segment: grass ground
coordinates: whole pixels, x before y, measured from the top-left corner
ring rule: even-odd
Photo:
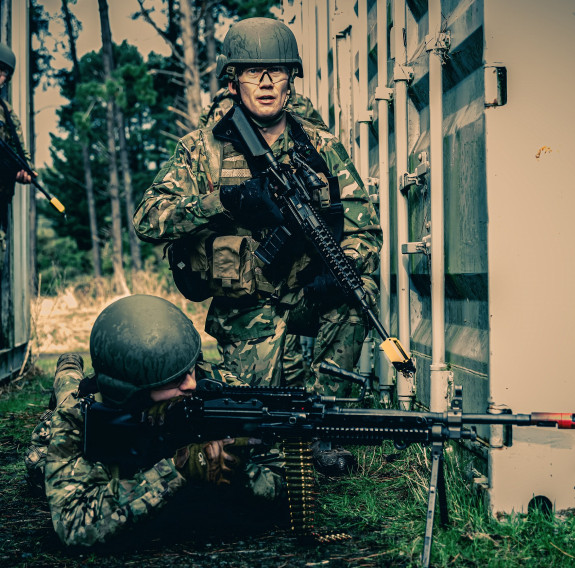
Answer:
[[[305,545],[295,540],[286,529],[270,528],[264,518],[260,526],[237,526],[233,531],[221,528],[209,532],[159,536],[138,542],[127,550],[76,551],[64,549],[54,534],[44,496],[34,494],[25,481],[23,460],[32,430],[47,406],[57,355],[46,356],[47,352],[70,350],[86,352],[90,324],[78,324],[79,312],[83,310],[85,319],[95,318],[103,305],[67,308],[55,302],[38,311],[36,318],[36,351],[45,355],[36,361],[35,371],[0,389],[0,566],[13,567],[59,566],[73,568],[89,566],[116,567],[188,566],[201,568],[408,567],[419,565],[425,524],[429,470],[429,451],[416,445],[398,453],[390,443],[378,448],[356,448],[359,469],[356,475],[335,480],[317,476],[317,526],[335,532],[345,531],[353,537],[347,542],[325,545]],[[537,510],[527,516],[513,516],[498,520],[489,515],[480,497],[465,480],[470,467],[467,456],[455,448],[447,447],[446,468],[450,523],[441,528],[437,511],[431,564],[436,567],[516,567],[523,566],[547,568],[575,566],[575,515],[549,516]],[[218,358],[214,344],[204,339],[204,351],[210,361]],[[202,312],[191,315],[201,329]],[[86,356],[86,368],[91,366]]]
[[[128,551],[70,551],[60,545],[52,530],[48,508],[44,498],[33,493],[24,480],[23,459],[31,432],[48,401],[55,358],[40,359],[38,372],[4,389],[0,399],[0,565],[12,567],[61,566],[126,566],[255,567],[373,567],[382,566],[405,567],[419,565],[423,541],[429,469],[428,451],[417,446],[398,453],[390,443],[378,448],[360,448],[356,450],[359,463],[357,475],[336,480],[318,476],[317,526],[336,532],[344,531],[352,535],[352,540],[331,545],[301,545],[285,529],[256,530],[241,526],[234,532],[187,535],[180,540],[160,538],[139,544]],[[460,451],[448,448],[446,455],[446,469],[451,523],[442,529],[436,521],[432,557],[432,566],[539,567],[575,567],[575,515],[558,518],[536,511],[529,516],[514,516],[499,521],[492,518],[483,507],[481,499],[462,480],[468,465]]]

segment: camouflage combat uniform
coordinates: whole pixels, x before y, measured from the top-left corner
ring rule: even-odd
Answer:
[[[217,339],[224,361],[224,366],[252,385],[265,384],[279,386],[282,379],[282,356],[287,330],[292,331],[295,307],[302,317],[297,318],[312,327],[316,338],[312,368],[316,371],[320,362],[327,359],[350,370],[357,361],[366,332],[365,322],[356,309],[340,301],[339,305],[309,305],[302,289],[324,265],[303,237],[280,250],[282,267],[274,271],[267,270],[252,253],[266,234],[238,224],[222,206],[219,196],[220,185],[236,185],[252,177],[245,159],[230,143],[217,140],[210,127],[192,132],[180,140],[172,157],[160,171],[135,212],[133,225],[142,240],[159,243],[190,236],[198,249],[192,255],[192,261],[204,278],[213,298],[206,322],[206,331]],[[377,268],[381,234],[376,212],[357,172],[341,143],[328,132],[292,115],[301,125],[333,176],[337,177],[343,211],[343,228],[342,247],[355,264],[370,290],[376,293],[375,282],[368,277]],[[289,122],[286,131],[270,146],[279,163],[289,163],[288,151],[293,145]],[[315,391],[344,392],[348,387],[316,372]],[[207,240],[214,243],[209,253],[204,247]],[[313,332],[299,328],[295,333],[309,335]],[[319,204],[324,204],[325,195],[316,196]]]
[[[51,416],[44,416],[43,422],[38,425],[32,437],[33,444],[26,459],[27,469],[37,478],[45,463],[45,489],[55,530],[62,542],[71,546],[88,546],[109,542],[112,537],[122,534],[145,519],[150,519],[165,507],[174,503],[172,497],[187,485],[190,491],[179,493],[189,498],[189,502],[183,504],[191,519],[201,520],[197,505],[198,497],[210,488],[187,482],[177,470],[172,459],[163,459],[148,470],[138,472],[129,478],[121,478],[117,467],[87,460],[83,456],[83,420],[78,386],[82,376],[81,371],[67,369],[56,373],[54,385],[57,407]],[[261,501],[276,501],[284,491],[282,477],[264,466],[248,463],[241,478],[242,490]],[[210,364],[199,362],[196,368],[198,379],[207,376],[235,384],[241,384],[232,374],[220,370]]]
[[[305,360],[299,336],[287,332],[282,358],[282,366],[285,383],[290,386],[305,386],[308,375],[310,363]],[[199,127],[214,126],[232,107],[235,101],[227,87],[218,91],[210,104],[205,107],[199,117]],[[310,99],[296,92],[293,84],[290,88],[290,94],[285,109],[290,112],[304,118],[308,122],[323,129],[329,130],[321,116],[314,107]]]

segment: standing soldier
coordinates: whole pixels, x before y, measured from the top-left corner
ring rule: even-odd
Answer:
[[[293,386],[305,386],[307,370],[311,367],[311,350],[314,338],[287,333],[286,337],[282,360],[283,372],[286,384]],[[213,126],[233,107],[235,97],[231,94],[229,88],[225,87],[218,91],[211,102],[203,110],[199,118],[199,128]],[[293,80],[290,85],[290,95],[285,106],[285,110],[302,118],[308,122],[325,130],[328,129],[321,116],[314,107],[310,99],[296,92]]]
[[[171,242],[171,264],[177,284],[189,299],[198,301],[213,296],[206,322],[206,332],[216,338],[227,369],[253,385],[283,385],[282,357],[287,332],[315,337],[312,389],[323,394],[344,395],[348,387],[318,372],[318,365],[325,359],[351,370],[359,357],[368,326],[358,309],[350,305],[304,235],[296,234],[280,252],[278,260],[267,267],[252,254],[258,244],[283,219],[270,195],[265,176],[252,171],[236,140],[230,140],[225,116],[214,126],[197,130],[181,138],[172,157],[158,174],[134,213],[134,226],[141,239],[154,243]],[[362,182],[343,146],[332,134],[286,111],[294,77],[304,75],[295,37],[287,25],[269,18],[250,18],[232,25],[226,36],[218,63],[219,77],[228,76],[228,90],[256,124],[279,163],[290,165],[289,151],[297,140],[305,145],[314,169],[323,171],[331,183],[313,191],[318,210],[331,226],[347,256],[353,261],[367,288],[377,292],[371,275],[377,267],[381,234],[377,215]]]

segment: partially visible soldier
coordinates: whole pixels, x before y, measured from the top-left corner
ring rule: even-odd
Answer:
[[[249,461],[249,450],[256,441],[245,439],[229,439],[189,445],[181,449],[171,458],[161,460],[149,469],[127,472],[117,465],[90,461],[84,455],[84,424],[81,409],[84,398],[91,397],[113,408],[146,413],[149,419],[160,420],[167,404],[174,398],[192,395],[197,381],[207,377],[233,384],[243,384],[237,378],[202,360],[200,337],[190,320],[170,302],[153,296],[137,295],[120,299],[103,310],[94,324],[90,339],[90,350],[95,376],[84,378],[82,358],[76,354],[66,354],[59,358],[54,382],[55,408],[34,431],[33,444],[25,461],[33,482],[44,482],[54,528],[65,545],[88,546],[115,541],[120,534],[125,539],[132,528],[137,525],[139,538],[146,529],[144,521],[156,527],[166,522],[185,526],[187,531],[199,528],[212,516],[217,528],[233,513],[234,498],[247,509],[262,507],[268,512],[284,495],[283,477],[269,468]]]
[[[281,220],[262,175],[251,170],[237,140],[230,140],[230,129],[226,129],[226,115],[214,126],[192,132],[180,140],[171,159],[160,171],[135,212],[133,225],[141,239],[156,243],[172,243],[172,251],[178,251],[172,263],[175,278],[179,270],[179,284],[193,283],[194,294],[202,285],[205,294],[201,299],[213,296],[206,322],[206,331],[216,338],[224,359],[224,366],[251,384],[281,385],[283,381],[282,357],[287,333],[315,336],[312,389],[319,393],[344,395],[349,385],[343,385],[318,372],[319,363],[326,359],[351,370],[359,357],[367,326],[361,313],[344,298],[313,248],[302,235],[296,234],[280,252],[277,262],[266,268],[254,255],[255,248]],[[314,203],[333,226],[339,242],[362,276],[366,287],[377,294],[377,289],[371,275],[377,267],[381,233],[377,215],[358,173],[342,145],[332,134],[286,111],[292,79],[303,72],[295,38],[289,28],[279,21],[263,18],[251,18],[232,25],[226,36],[218,63],[219,77],[227,76],[229,92],[255,123],[280,163],[290,164],[288,152],[297,138],[306,148],[308,159],[332,182],[314,191]]]
[[[11,201],[13,196],[16,182],[30,184],[32,179],[27,171],[14,169],[0,154],[0,270],[2,269],[6,248],[6,233],[8,229],[8,205]],[[0,95],[0,138],[6,142],[22,157],[31,165],[31,157],[24,143],[20,120],[8,102]],[[5,44],[0,42],[0,92],[8,84],[15,71],[16,62],[15,53]]]
[[[24,157],[29,164],[31,164],[31,156],[24,143],[20,120],[8,102],[0,96],[0,137],[10,145],[20,156]],[[30,185],[32,177],[24,170],[20,170],[15,172],[10,172],[4,171],[0,178],[0,194],[3,199],[11,199],[14,191],[14,183],[18,182]],[[14,73],[16,64],[16,59],[14,53],[7,45],[0,43],[0,90],[8,84]]]

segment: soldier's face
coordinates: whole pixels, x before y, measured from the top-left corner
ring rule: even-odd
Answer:
[[[276,70],[285,68],[270,67],[271,75],[267,68],[252,68],[244,70],[238,77],[238,83],[229,82],[229,90],[234,95],[239,94],[244,105],[255,117],[263,120],[272,118],[278,115],[282,110],[288,95],[289,83],[287,70],[280,76]],[[254,79],[257,75],[258,80]]]
[[[196,388],[195,369],[191,370],[193,371],[188,372],[183,376],[165,385],[161,388],[152,390],[150,392],[150,396],[153,401],[156,402],[166,401],[179,396],[190,396]]]

